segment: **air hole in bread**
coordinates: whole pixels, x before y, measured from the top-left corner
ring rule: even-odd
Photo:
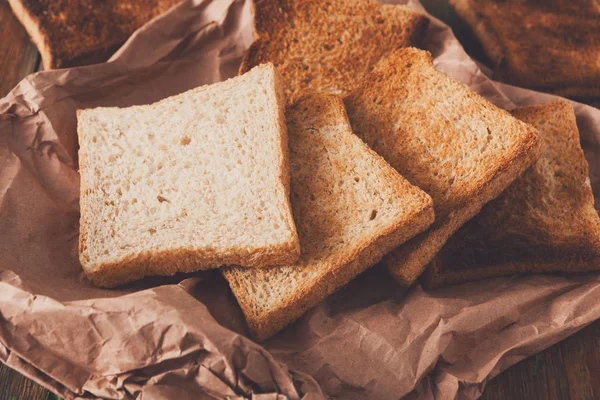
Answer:
[[[180,142],[182,146],[186,146],[190,144],[191,143],[191,139],[187,136],[184,136],[181,140]]]
[[[147,230],[149,231],[148,232],[152,235],[156,234],[157,231],[155,230],[157,229],[151,228]]]
[[[371,221],[375,219],[377,215],[377,210],[372,210],[370,216],[369,220],[371,220]]]
[[[167,202],[171,203],[170,202],[168,199],[161,195],[159,195],[158,194],[157,199],[160,203]]]
[[[356,177],[354,178],[355,182],[359,182],[360,180],[360,178],[358,177]]]

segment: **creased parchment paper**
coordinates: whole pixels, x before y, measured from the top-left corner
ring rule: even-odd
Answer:
[[[43,72],[26,77],[0,104],[0,360],[66,398],[155,399],[253,398],[258,399],[317,399],[327,397],[346,399],[474,399],[481,393],[486,381],[509,366],[557,342],[600,317],[600,274],[571,277],[531,276],[496,279],[428,292],[417,286],[403,294],[379,265],[369,271],[262,346],[247,339],[243,318],[225,281],[215,272],[148,280],[116,290],[101,290],[86,283],[77,260],[78,220],[78,195],[76,109],[99,106],[143,104],[234,75],[244,49],[252,42],[250,6],[248,0],[187,0],[141,28],[107,64]],[[438,68],[505,108],[550,101],[553,97],[491,82],[468,57],[446,26],[433,19],[426,42]],[[579,124],[595,190],[600,186],[600,110],[575,103]],[[409,3],[421,10],[416,0]]]

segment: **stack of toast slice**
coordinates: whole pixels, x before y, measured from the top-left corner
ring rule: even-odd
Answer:
[[[484,206],[481,212],[464,226],[451,238],[428,268],[424,281],[428,286],[432,287],[512,274],[531,272],[576,272],[600,269],[600,220],[594,206],[594,200],[588,174],[588,166],[579,142],[579,135],[573,110],[569,103],[562,101],[539,106],[521,107],[511,113],[519,119],[536,127],[547,145],[544,154],[536,163],[495,200]]]
[[[418,45],[424,35],[429,20],[423,15],[407,7],[379,3],[379,0],[254,0],[254,34],[256,39],[244,56],[239,73],[243,73],[264,62],[273,62],[286,83],[286,95],[288,103],[292,103],[305,92],[325,92],[343,96],[347,94],[373,67],[383,56],[399,47]]]
[[[465,86],[436,70],[429,53],[410,46],[424,36],[427,19],[405,7],[379,4],[376,0],[276,1],[257,0],[254,9],[256,40],[243,59],[240,77],[195,89],[148,106],[83,110],[78,113],[81,184],[80,260],[89,279],[97,285],[111,287],[150,275],[162,275],[221,267],[256,339],[267,339],[381,259],[397,281],[408,288],[429,268],[424,280],[427,285],[436,286],[519,272],[570,272],[600,269],[600,220],[594,208],[586,161],[581,150],[573,110],[566,101],[519,109],[510,113],[499,109]]]
[[[409,183],[352,133],[342,101],[338,97],[330,95],[312,95],[299,99],[287,112],[290,155],[291,187],[291,201],[303,253],[297,262],[273,268],[251,269],[236,267],[225,269],[224,274],[241,306],[253,336],[260,340],[268,338],[366,269],[376,263],[388,252],[425,229],[433,222],[434,214],[431,198],[422,191]]]
[[[512,84],[571,97],[596,97],[600,95],[600,3],[593,1],[550,0],[540,1],[503,0],[449,0],[459,15],[470,27],[481,43],[487,56],[494,63],[494,78]]]
[[[436,70],[429,53],[413,48],[404,48],[396,51],[377,65],[373,72],[364,79],[362,86],[344,99],[354,132],[412,183],[420,187],[433,198],[437,221],[427,231],[394,251],[384,259],[392,275],[404,286],[412,285],[450,236],[463,224],[479,212],[483,205],[496,197],[535,161],[543,152],[543,143],[538,137],[535,129],[494,106],[468,88]]]

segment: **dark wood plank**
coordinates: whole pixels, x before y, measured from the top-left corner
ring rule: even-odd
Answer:
[[[2,364],[0,364],[0,399],[7,400],[19,400],[23,399],[32,400],[58,400],[58,397],[54,395],[46,389]]]
[[[522,399],[573,400],[587,400],[600,399],[600,320],[543,352],[528,358],[508,369],[489,382],[481,399],[488,400]]]
[[[39,55],[36,48],[31,42],[25,30],[13,14],[6,0],[0,0],[0,97],[4,97],[19,81],[27,75],[35,71],[39,62]]]

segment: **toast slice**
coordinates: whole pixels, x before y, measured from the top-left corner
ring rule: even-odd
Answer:
[[[113,0],[91,1],[49,0],[8,0],[14,13],[26,29],[41,55],[43,65],[46,70],[84,65],[106,61],[129,37],[132,33],[146,22],[169,9],[182,0]]]
[[[384,259],[393,276],[405,287],[413,283],[451,235],[463,224],[477,213],[485,203],[496,197],[533,163],[542,153],[543,145],[534,128],[514,118],[507,112],[499,109],[468,88],[436,70],[428,52],[412,48],[396,50],[378,65],[356,90],[345,99],[352,130],[413,184],[419,186],[433,198],[437,220],[428,230],[397,249]]]
[[[573,272],[600,270],[600,219],[594,207],[594,200],[588,174],[588,166],[579,142],[579,135],[573,110],[569,103],[561,101],[544,105],[518,108],[512,112],[515,117],[536,127],[547,144],[546,150],[539,160],[495,200],[488,203],[477,216],[462,227],[448,242],[429,267],[423,283],[431,287],[526,272]]]
[[[317,0],[255,0],[254,34],[256,39],[245,55],[240,68],[241,74],[254,66],[267,61],[274,63],[284,79],[288,103],[292,103],[306,91],[313,92],[318,91],[344,96],[367,74],[383,55],[399,47],[417,45],[425,33],[429,21],[425,16],[405,6],[382,4],[377,0],[332,0],[325,2]]]
[[[487,55],[495,65],[494,78],[513,84],[570,97],[600,97],[600,7],[600,3],[593,1],[546,0],[540,1],[505,0],[450,0],[460,17],[464,20],[479,39]]]
[[[121,108],[95,108],[78,112],[79,160],[81,180],[80,261],[89,279],[99,286],[111,287],[149,275],[168,275],[234,264],[253,267],[291,263],[299,258],[299,242],[290,208],[287,140],[282,85],[273,64],[264,64],[241,76],[222,82],[197,88],[150,105]]]
[[[231,267],[223,271],[244,313],[252,335],[258,340],[264,340],[277,332],[381,259],[383,255],[425,229],[433,222],[434,214],[431,198],[418,188],[410,184],[352,133],[341,98],[332,95],[318,94],[301,98],[286,112],[290,145],[291,199],[302,250],[301,258],[296,263],[272,268],[250,269]]]

